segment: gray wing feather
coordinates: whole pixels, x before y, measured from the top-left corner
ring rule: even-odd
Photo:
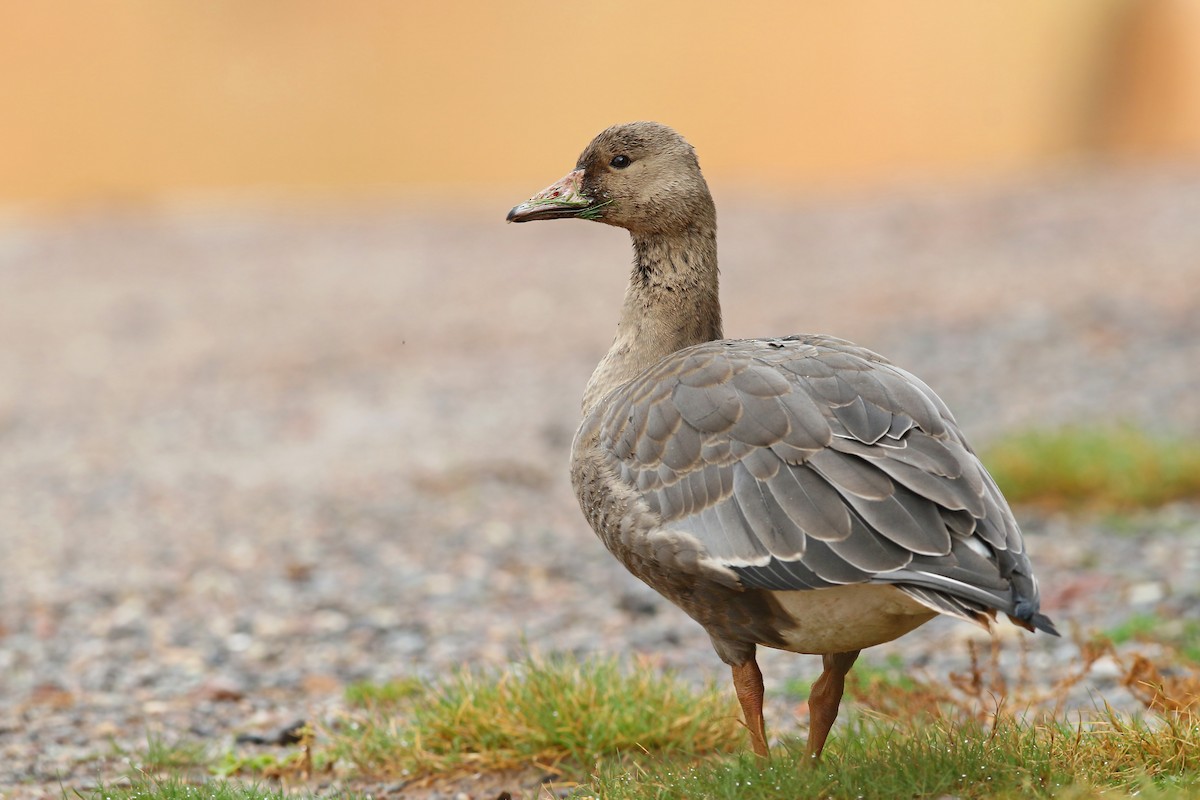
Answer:
[[[868,527],[856,516],[852,516],[850,535],[841,540],[828,542],[830,550],[846,561],[862,571],[870,573],[888,572],[907,566],[914,558],[913,552],[879,535]]]
[[[872,501],[880,501],[890,497],[894,490],[894,485],[887,475],[872,467],[866,461],[846,456],[831,448],[827,448],[814,454],[807,462],[808,466],[830,484],[834,486],[840,494]]]
[[[862,396],[857,396],[849,404],[833,408],[833,413],[848,433],[857,440],[872,446],[887,433],[892,423],[892,415],[875,403],[864,400]]]
[[[819,540],[839,540],[849,535],[849,513],[836,488],[811,469],[800,467],[791,468],[785,467],[768,480],[760,483],[792,525],[781,533],[793,539],[806,535]]]
[[[766,544],[770,552],[778,552],[783,558],[798,559],[803,557],[805,537],[792,530],[793,524],[778,505],[770,491],[745,468],[734,468],[734,496],[732,500],[740,512],[749,530],[758,541]]]
[[[659,469],[664,478],[672,474],[676,474],[686,470],[698,462],[701,458],[702,438],[700,432],[688,425],[678,424],[666,440],[661,457],[662,462]],[[676,416],[677,422],[682,423],[682,417]]]
[[[873,447],[854,440],[836,438],[831,446],[839,452],[854,455],[863,459],[898,483],[935,502],[943,508],[954,510],[967,510],[978,517],[984,514],[984,506],[977,466],[964,448],[958,447],[961,456],[956,455],[951,449],[919,431],[914,431],[901,443]],[[918,448],[924,449],[927,454],[911,457]],[[933,448],[938,448],[937,458],[928,457]]]
[[[924,383],[867,350],[829,337],[793,337],[785,340],[716,341],[674,353],[614,394],[596,421],[599,443],[620,480],[637,491],[664,527],[693,535],[709,558],[732,568],[745,586],[782,590],[807,589],[866,582],[892,583],[932,608],[974,619],[996,608],[1050,630],[1049,621],[1037,614],[1037,590],[1015,521],[993,481],[963,440],[948,409]]]
[[[895,487],[893,496],[877,501],[867,500],[851,495],[843,495],[845,500],[871,529],[916,555],[939,556],[948,553],[951,547],[951,536],[935,505],[926,498],[922,498],[901,487]]]
[[[712,387],[690,387],[681,385],[675,393],[674,401],[683,419],[699,431],[707,433],[724,433],[735,424],[742,415],[743,411],[739,396],[733,388],[727,385]]]

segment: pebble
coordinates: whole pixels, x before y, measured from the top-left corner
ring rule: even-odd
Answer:
[[[1148,581],[1131,585],[1127,591],[1127,602],[1132,606],[1144,606],[1153,604],[1163,599],[1165,595],[1164,587],[1158,581]]]

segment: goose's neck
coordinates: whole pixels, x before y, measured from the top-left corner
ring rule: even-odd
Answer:
[[[692,345],[722,338],[722,323],[718,292],[718,274],[715,224],[689,226],[686,230],[672,234],[633,234],[634,264],[613,343],[589,380],[583,399],[583,412],[585,417],[604,396],[673,352]]]

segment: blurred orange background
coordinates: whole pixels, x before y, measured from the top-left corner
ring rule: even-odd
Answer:
[[[1008,0],[1004,3],[872,0],[847,3],[773,1],[733,7],[672,0],[659,2],[549,3],[221,0],[196,2],[74,0],[70,2],[7,3],[0,13],[0,205],[51,207],[235,191],[345,196],[450,191],[487,185],[533,191],[529,176],[553,176],[565,170],[591,135],[611,123],[649,117],[674,125],[697,146],[710,176],[758,183],[841,187],[907,179],[1002,174],[1082,159],[1128,155],[1189,156],[1200,152],[1200,3],[1190,0]]]

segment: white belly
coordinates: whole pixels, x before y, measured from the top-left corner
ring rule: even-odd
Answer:
[[[773,597],[790,617],[791,625],[781,625],[780,629],[786,642],[784,649],[797,653],[820,654],[858,650],[898,638],[938,615],[892,586],[872,584],[855,585],[814,590],[771,592]]]

